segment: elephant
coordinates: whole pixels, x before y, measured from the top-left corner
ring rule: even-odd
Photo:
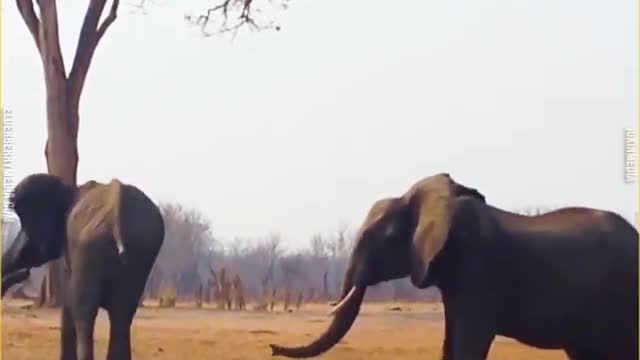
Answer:
[[[638,359],[638,231],[622,217],[613,212],[584,207],[566,207],[536,216],[519,215],[487,204],[484,195],[477,190],[458,183],[447,173],[439,173],[417,181],[404,195],[382,199],[374,203],[359,230],[344,278],[340,301],[331,311],[334,317],[323,334],[306,346],[292,347],[270,344],[272,356],[296,358],[314,357],[328,351],[344,337],[358,316],[367,287],[389,280],[408,277],[416,288],[438,287],[444,307],[444,336],[442,360],[485,360],[495,336],[500,335],[536,348],[562,350],[571,360]]]
[[[61,327],[61,348],[60,359],[65,360],[94,360],[93,338],[95,321],[99,308],[105,309],[109,316],[110,330],[107,360],[131,360],[130,326],[134,317],[149,274],[164,241],[164,220],[157,206],[138,188],[115,179],[106,184],[90,181],[78,187],[65,184],[57,177],[45,174],[31,174],[16,185],[10,197],[10,206],[19,217],[22,227],[13,243],[2,256],[2,296],[8,287],[26,278],[30,269],[59,258],[63,259],[63,289]]]

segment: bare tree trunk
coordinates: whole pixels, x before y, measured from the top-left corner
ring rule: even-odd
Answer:
[[[296,311],[299,311],[301,307],[303,299],[303,292],[301,289],[298,293],[298,296],[296,302]]]
[[[41,282],[39,294],[39,299],[37,303],[36,304],[37,307],[41,307],[45,304],[43,303],[46,299],[47,282],[46,278],[43,278]]]
[[[58,18],[56,1],[37,1],[40,18],[36,15],[33,0],[16,0],[17,7],[25,23],[33,38],[42,61],[45,82],[48,138],[45,147],[45,155],[49,174],[56,176],[69,185],[76,185],[78,158],[77,142],[79,121],[79,107],[80,97],[93,55],[100,39],[115,20],[120,0],[112,0],[111,10],[103,22],[99,24],[102,13],[106,4],[106,0],[90,0],[79,38],[71,71],[67,76],[61,51],[58,30]],[[64,289],[61,261],[57,260],[50,263],[47,279],[47,305],[58,306]]]
[[[202,284],[200,284],[197,289],[195,295],[195,303],[197,308],[201,308],[203,303],[203,300],[204,288]]]
[[[46,86],[46,100],[48,137],[45,147],[45,155],[49,174],[59,177],[63,182],[75,186],[78,160],[77,143],[78,105],[74,100],[72,107],[68,102],[67,81],[64,63],[60,49],[58,34],[56,1],[39,4],[43,24],[39,28],[40,47]],[[59,306],[59,300],[63,295],[63,284],[62,267],[59,260],[53,262],[49,265],[48,280],[47,306]],[[71,119],[70,114],[76,115]]]
[[[328,270],[326,270],[323,275],[323,286],[322,295],[324,299],[325,299],[329,298],[328,289]]]
[[[70,185],[76,185],[78,158],[77,144],[78,104],[61,104],[67,97],[63,95],[58,97],[49,95],[49,89],[47,89],[48,97],[47,105],[48,125],[48,138],[45,150],[45,154],[49,174],[59,177],[64,182]],[[50,262],[48,274],[48,306],[56,307],[60,305],[60,300],[63,296],[64,282],[62,259]],[[54,85],[53,93],[57,94],[58,86]],[[50,82],[56,83],[65,79],[56,79]]]

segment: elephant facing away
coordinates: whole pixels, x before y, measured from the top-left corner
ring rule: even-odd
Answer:
[[[100,306],[107,311],[110,322],[110,331],[107,360],[131,360],[130,327],[150,271],[162,245],[164,237],[164,222],[158,207],[138,188],[113,180],[107,184],[90,181],[79,187],[66,185],[56,177],[44,174],[33,174],[21,181],[11,194],[10,205],[19,217],[22,227],[15,240],[2,257],[2,296],[10,286],[27,278],[31,268],[39,266],[51,260],[63,257],[66,286],[63,302],[61,332],[61,360],[93,360],[93,336],[95,320]]]
[[[318,356],[339,342],[357,318],[367,287],[381,282],[408,276],[418,289],[436,285],[441,292],[445,311],[445,338],[443,346],[443,360],[484,360],[496,335],[506,336],[531,346],[544,349],[563,349],[571,360],[638,360],[638,231],[619,215],[606,211],[577,207],[565,208],[537,216],[524,216],[504,211],[487,204],[483,195],[454,181],[448,174],[438,174],[419,181],[400,197],[383,199],[373,205],[362,225],[344,279],[341,300],[333,310],[334,317],[327,330],[310,344],[293,348],[270,344],[273,355],[300,358]]]

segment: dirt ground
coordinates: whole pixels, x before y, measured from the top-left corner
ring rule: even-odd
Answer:
[[[280,312],[271,313],[250,311],[238,312],[209,309],[197,309],[185,306],[169,309],[146,307],[139,309],[132,328],[133,358],[137,360],[158,359],[174,360],[185,359],[195,360],[204,359],[251,360],[270,358],[269,342],[295,346],[307,342],[322,332],[330,318],[326,317],[327,305],[308,305],[299,312],[288,313]],[[401,304],[402,311],[391,311],[389,305],[375,304],[366,304],[351,330],[339,344],[319,358],[328,360],[389,359],[440,359],[443,334],[443,314],[440,306],[429,304]],[[9,302],[3,305],[2,322],[2,358],[9,360],[38,360],[59,359],[59,311],[48,309],[21,309],[18,304]],[[489,358],[493,360],[540,360],[567,359],[562,352],[537,350],[503,338],[498,338],[493,344]],[[96,328],[96,359],[105,359],[108,336],[108,320],[105,313],[100,312]]]

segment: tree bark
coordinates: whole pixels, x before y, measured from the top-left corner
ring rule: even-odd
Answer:
[[[92,59],[99,41],[116,18],[119,0],[113,0],[109,14],[100,25],[100,19],[107,0],[93,0],[89,1],[70,74],[67,76],[61,51],[58,30],[58,14],[55,0],[37,0],[40,18],[35,13],[33,0],[16,0],[17,7],[34,40],[42,61],[45,80],[47,124],[48,136],[45,147],[45,155],[48,173],[58,177],[66,184],[76,185],[77,171],[79,158],[77,144],[79,124],[79,107],[81,94]],[[61,260],[50,262],[46,288],[47,306],[59,306],[65,289]]]
[[[38,41],[45,79],[47,124],[48,138],[45,147],[45,155],[49,174],[60,177],[62,181],[70,185],[75,185],[78,161],[77,150],[77,115],[72,123],[69,113],[66,72],[59,44],[56,1],[39,1],[41,23],[39,27]],[[64,287],[63,283],[62,268],[58,259],[50,264],[47,279],[47,306],[58,306],[62,297]]]
[[[49,174],[59,177],[64,182],[70,185],[76,185],[77,167],[79,159],[77,148],[77,127],[74,129],[72,122],[77,123],[79,118],[78,113],[78,107],[69,106],[69,104],[61,104],[59,103],[54,105],[67,110],[62,113],[64,114],[48,113],[48,137],[45,150],[45,155]],[[58,259],[49,263],[47,294],[47,299],[46,304],[52,307],[56,307],[60,305],[60,300],[64,295],[64,288],[65,288],[63,272],[62,259]],[[58,101],[67,97],[61,96],[57,98]],[[46,107],[49,109],[49,100]]]

